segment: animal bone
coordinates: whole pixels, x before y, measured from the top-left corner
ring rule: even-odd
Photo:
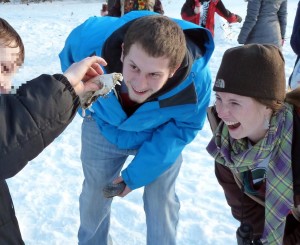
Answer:
[[[88,92],[81,97],[80,100],[81,106],[83,110],[84,110],[90,107],[94,101],[96,101],[99,96],[104,97],[110,93],[115,87],[117,85],[121,85],[120,83],[123,79],[123,77],[121,73],[112,73],[108,74],[99,75],[89,80],[89,81],[97,84],[100,88],[100,89],[96,91]]]

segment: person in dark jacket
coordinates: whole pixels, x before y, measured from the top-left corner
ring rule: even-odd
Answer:
[[[247,13],[242,28],[240,32],[237,40],[239,44],[249,44],[253,43],[266,44],[271,44],[275,45],[280,48],[282,47],[285,37],[286,32],[287,16],[287,0],[249,0],[247,6]]]
[[[24,62],[24,45],[19,35],[8,22],[0,18],[0,63],[1,67],[0,82],[0,123],[1,127],[0,142],[0,245],[17,245],[24,244],[21,235],[12,200],[6,180],[17,174],[29,161],[33,159],[61,133],[73,119],[79,106],[79,97],[89,91],[97,90],[99,88],[93,83],[82,83],[81,81],[103,73],[99,64],[104,65],[107,63],[101,58],[97,57],[90,57],[72,65],[64,74],[46,75],[42,75],[22,85],[16,90],[14,94],[10,91],[12,87],[11,80],[13,76]]]
[[[110,245],[109,227],[112,199],[103,195],[103,188],[112,183],[125,187],[115,194],[123,197],[136,189],[144,187],[143,199],[147,228],[147,244],[162,244],[175,245],[180,203],[176,194],[175,184],[182,162],[182,151],[195,137],[203,126],[210,97],[211,87],[211,78],[208,63],[214,49],[214,45],[211,33],[206,29],[183,20],[175,19],[149,11],[132,11],[121,17],[91,17],[71,32],[60,55],[62,70],[66,69],[77,59],[92,53],[99,55],[107,61],[106,72],[121,72],[125,81],[116,89],[116,93],[111,93],[104,99],[97,99],[90,109],[86,110],[82,128],[82,142],[81,157],[84,176],[82,191],[79,198],[80,205],[80,225],[78,235],[80,245]],[[127,166],[125,162],[129,155],[133,157]]]
[[[216,93],[216,100],[215,104],[217,115],[220,120],[219,124],[214,130],[214,135],[207,147],[208,153],[214,157],[216,177],[223,188],[227,202],[231,209],[233,217],[241,222],[241,227],[250,226],[253,230],[250,244],[294,245],[300,243],[300,170],[299,166],[300,157],[299,150],[300,142],[299,138],[300,126],[300,88],[286,94],[284,59],[280,49],[274,45],[266,44],[249,44],[228,49],[224,54],[218,71],[213,89]]]
[[[206,28],[210,30],[214,37],[215,17],[215,13],[216,13],[225,19],[230,23],[234,23],[238,22],[240,23],[243,19],[238,15],[233,13],[226,9],[222,0],[200,0],[200,4],[198,0],[186,0],[181,9],[181,15],[182,19],[192,22]],[[202,13],[200,17],[200,6],[202,6]]]
[[[108,10],[108,15],[111,16],[119,17],[131,11],[138,10],[144,10],[153,11],[160,14],[164,14],[163,6],[160,0],[115,0],[114,5],[110,8]]]
[[[293,27],[293,29],[290,41],[290,44],[297,57],[294,68],[295,70],[296,65],[300,58],[300,2],[299,0]],[[293,73],[292,73],[289,80],[289,84],[291,87],[291,79],[293,75]],[[300,74],[300,71],[299,72]],[[293,87],[294,89],[294,86]]]

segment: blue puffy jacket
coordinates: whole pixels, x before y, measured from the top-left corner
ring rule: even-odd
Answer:
[[[153,181],[173,164],[184,148],[188,144],[194,139],[197,133],[203,126],[206,116],[206,109],[209,103],[211,92],[211,75],[207,65],[214,48],[213,40],[209,31],[189,22],[177,19],[172,19],[182,27],[186,36],[188,49],[184,61],[173,77],[169,79],[164,87],[151,100],[144,103],[131,115],[127,115],[115,94],[111,93],[105,98],[99,98],[92,106],[89,112],[96,121],[102,134],[112,143],[121,149],[138,149],[137,154],[128,166],[121,173],[125,182],[132,190],[148,184]],[[72,31],[66,41],[65,46],[59,55],[63,72],[73,63],[93,54],[101,56],[109,63],[104,68],[107,73],[116,72],[122,72],[122,65],[120,61],[122,40],[129,25],[136,19],[143,16],[157,14],[149,11],[132,11],[120,18],[114,17],[91,17]]]

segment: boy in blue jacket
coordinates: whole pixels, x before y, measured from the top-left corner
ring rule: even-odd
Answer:
[[[109,235],[110,213],[112,198],[104,198],[102,191],[107,184],[124,182],[127,186],[119,196],[123,197],[133,190],[144,186],[143,202],[146,215],[148,245],[176,245],[176,227],[178,222],[180,205],[175,192],[175,184],[182,162],[181,152],[195,137],[197,133],[203,126],[210,97],[211,79],[208,63],[214,48],[212,37],[209,31],[189,22],[170,18],[148,11],[132,11],[120,18],[112,17],[92,17],[71,32],[60,55],[62,70],[66,69],[74,62],[87,55],[101,55],[107,62],[105,73],[119,72],[123,74],[124,80],[115,93],[111,93],[105,98],[98,99],[86,113],[82,126],[82,146],[81,157],[84,175],[84,180],[80,200],[80,226],[78,234],[79,244],[106,245],[112,243]],[[128,166],[123,166],[129,154],[135,156]]]

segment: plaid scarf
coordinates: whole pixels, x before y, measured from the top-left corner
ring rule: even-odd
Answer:
[[[227,126],[221,122],[215,132],[213,138],[207,147],[208,153],[215,158],[216,162],[226,166],[236,173],[241,173],[256,168],[265,158],[270,157],[266,175],[265,211],[265,223],[263,235],[261,241],[270,245],[281,244],[283,239],[286,217],[293,206],[293,183],[292,178],[291,155],[293,128],[293,106],[286,103],[282,109],[271,117],[269,130],[263,139],[251,146],[247,138],[236,140],[230,137]]]

